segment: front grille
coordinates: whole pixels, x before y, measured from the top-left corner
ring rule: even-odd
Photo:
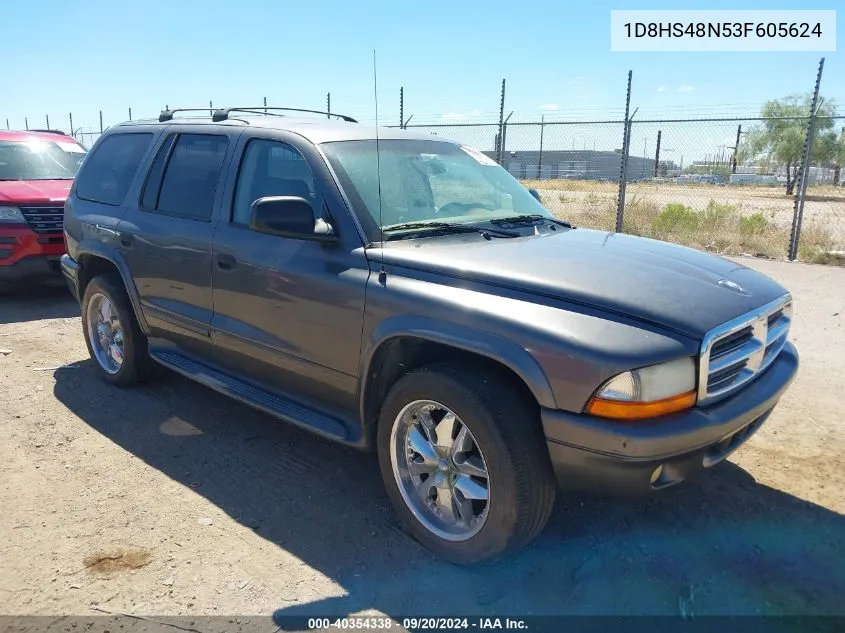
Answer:
[[[791,297],[787,295],[763,307],[711,330],[705,337],[701,349],[699,375],[699,404],[706,404],[728,396],[765,370],[783,348],[786,342],[792,315]]]
[[[23,216],[32,230],[36,233],[42,234],[59,233],[63,232],[63,206],[27,206],[25,207],[19,207]]]

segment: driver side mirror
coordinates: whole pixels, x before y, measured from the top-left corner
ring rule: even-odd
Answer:
[[[338,238],[332,226],[324,220],[316,218],[313,210],[309,202],[303,198],[292,196],[270,196],[256,199],[250,207],[250,228],[257,232],[288,238],[326,242],[336,242]]]
[[[541,195],[537,189],[531,188],[532,189],[528,189],[529,193],[539,202],[542,203]]]

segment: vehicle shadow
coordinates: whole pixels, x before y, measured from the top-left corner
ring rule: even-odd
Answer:
[[[28,285],[22,288],[0,288],[0,324],[31,321],[43,319],[65,318],[79,316],[80,308],[63,279],[61,281],[44,283],[37,285]]]
[[[114,415],[114,389],[96,378],[91,360],[72,370],[56,370],[55,397],[94,429],[156,469],[202,495],[233,518],[344,587],[346,595],[278,609],[274,617],[283,629],[288,617],[344,615],[373,609],[390,615],[601,614],[685,615],[732,614],[845,614],[845,516],[758,483],[745,471],[727,462],[695,482],[636,503],[561,493],[548,527],[534,543],[515,557],[464,569],[436,559],[402,532],[385,496],[375,458],[316,438],[169,372],[162,379],[138,389],[120,392],[121,415]]]

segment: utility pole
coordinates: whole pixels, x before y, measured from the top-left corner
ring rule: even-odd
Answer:
[[[330,118],[331,114],[331,95],[329,91],[327,94],[327,118]]]
[[[400,129],[404,127],[404,88],[400,86],[399,105],[399,119]]]

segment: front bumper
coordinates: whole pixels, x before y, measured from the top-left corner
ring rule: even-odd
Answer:
[[[49,280],[60,280],[59,255],[35,255],[22,258],[11,264],[5,265],[0,260],[0,282],[11,284]]]
[[[548,409],[542,409],[542,421],[552,463],[561,487],[622,494],[646,493],[679,483],[720,462],[746,441],[764,423],[795,376],[799,363],[797,351],[792,344],[788,343],[767,370],[735,395],[712,405],[650,420],[634,422],[616,422],[587,415]]]
[[[53,279],[62,279],[59,275],[59,258],[65,251],[64,238],[62,234],[36,234],[27,225],[9,224],[0,224],[0,283],[12,284]]]

